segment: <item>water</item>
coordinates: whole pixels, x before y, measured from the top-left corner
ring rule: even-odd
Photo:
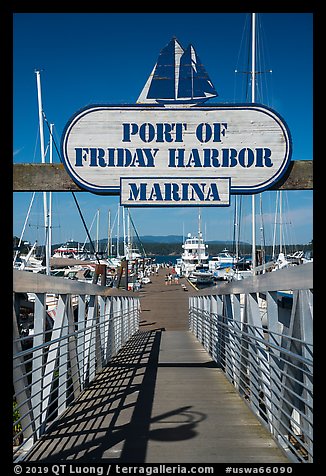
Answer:
[[[181,256],[179,255],[154,255],[153,258],[155,258],[156,262],[157,263],[161,264],[162,263],[170,263],[173,265],[175,265],[176,264],[176,260],[181,258]],[[243,260],[251,260],[251,255],[245,255],[241,257],[245,259]],[[266,262],[270,260],[271,258],[270,256],[266,256],[265,260]],[[208,258],[211,259],[211,256]]]

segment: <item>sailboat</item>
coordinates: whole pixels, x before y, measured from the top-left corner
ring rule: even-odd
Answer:
[[[207,73],[194,48],[191,44],[184,50],[179,41],[174,37],[170,41],[161,51],[157,61],[136,103],[164,104],[195,104],[202,103],[211,98],[218,96],[214,86]]]

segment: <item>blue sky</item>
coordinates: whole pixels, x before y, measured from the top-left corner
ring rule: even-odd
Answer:
[[[65,125],[72,115],[82,107],[97,103],[134,105],[162,49],[174,35],[184,47],[192,42],[219,95],[208,103],[229,103],[251,101],[246,94],[248,75],[234,71],[249,71],[248,52],[250,13],[19,13],[14,15],[13,69],[14,77],[14,162],[36,163],[41,161],[38,133],[38,113],[35,69],[41,70],[43,108],[48,121],[55,124],[55,138],[58,145]],[[258,75],[256,100],[276,110],[289,126],[293,144],[292,160],[312,160],[312,147],[313,15],[309,13],[261,13],[257,17],[258,49],[259,56],[257,70],[265,72]],[[192,208],[140,208],[131,211],[139,235],[157,235],[180,234],[197,231],[197,210]],[[284,194],[283,219],[287,242],[307,243],[312,240],[312,191],[289,191]],[[63,242],[68,239],[85,240],[85,231],[70,193],[53,193],[53,243]],[[207,240],[227,240],[233,237],[234,196],[230,208],[202,208],[202,227]],[[119,198],[110,196],[100,197],[87,192],[76,194],[88,227],[92,222],[96,212],[100,209],[100,238],[107,236],[107,217],[109,207],[113,221],[116,214]],[[35,198],[29,222],[24,237],[27,241],[42,243],[44,239],[42,197],[40,192]],[[20,236],[32,193],[14,193],[13,234]],[[262,200],[266,241],[270,243],[272,239],[276,192],[263,192]],[[250,196],[243,196],[241,239],[251,242]],[[257,216],[257,242],[260,238],[260,218]],[[49,138],[45,129],[45,144]],[[54,153],[54,162],[60,161]],[[95,224],[91,230],[94,237]]]

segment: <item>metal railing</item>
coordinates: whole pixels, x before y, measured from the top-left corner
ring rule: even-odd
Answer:
[[[89,384],[100,370],[114,357],[124,344],[139,329],[139,314],[140,310],[139,299],[126,292],[113,290],[104,286],[79,282],[20,271],[14,271],[13,356],[14,446],[14,458],[21,459],[32,446]],[[23,300],[26,292],[35,294],[35,299],[31,309],[32,328],[26,336],[23,332],[23,306],[27,304]],[[47,296],[51,289],[51,302],[55,293],[56,306],[51,314],[47,312]]]
[[[286,453],[292,462],[313,462],[313,337],[312,333],[313,305],[312,293],[313,285],[313,267],[311,263],[291,268],[264,274],[227,284],[222,284],[210,292],[202,291],[189,298],[189,324],[191,330],[221,368],[227,377],[263,424]]]

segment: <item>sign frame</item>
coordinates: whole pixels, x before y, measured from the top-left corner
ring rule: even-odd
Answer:
[[[231,178],[230,195],[243,194],[256,194],[274,187],[277,182],[280,181],[286,172],[292,157],[292,140],[289,128],[285,121],[278,112],[267,106],[257,103],[238,103],[234,104],[222,103],[214,103],[205,105],[198,105],[190,107],[180,106],[169,107],[155,104],[151,105],[133,104],[95,104],[86,106],[74,113],[65,126],[61,138],[61,151],[62,161],[68,174],[79,187],[93,193],[100,195],[120,195],[121,187],[109,185],[105,186],[98,186],[81,179],[75,172],[67,158],[67,142],[72,130],[75,126],[80,118],[93,111],[103,110],[102,109],[130,111],[144,110],[147,111],[165,111],[163,112],[176,111],[211,111],[215,109],[219,112],[225,110],[231,111],[236,110],[247,110],[263,112],[271,117],[276,121],[281,128],[285,143],[285,153],[281,164],[269,179],[257,186],[238,186],[232,185],[232,177],[227,175],[223,176]],[[182,178],[194,179],[199,170],[193,170],[187,175]],[[219,177],[218,172],[216,177],[206,170],[205,176],[214,179]],[[141,175],[132,175],[132,169],[128,178],[140,178]],[[155,178],[160,179],[163,175],[150,174],[151,178]],[[143,173],[144,177],[148,176],[148,171]],[[201,202],[194,206],[202,205]],[[161,206],[172,206],[174,205],[163,205]],[[185,206],[191,206],[186,203]]]

